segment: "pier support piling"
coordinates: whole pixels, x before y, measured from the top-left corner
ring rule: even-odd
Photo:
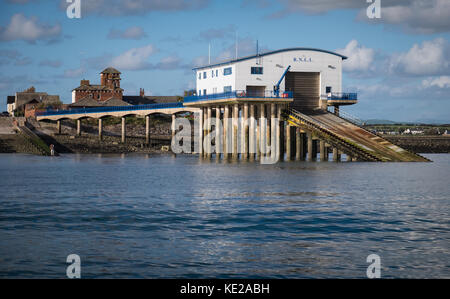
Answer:
[[[57,120],[57,134],[61,134],[61,120]]]
[[[103,138],[103,129],[102,120],[100,117],[98,120],[98,135],[100,142]]]
[[[77,119],[77,136],[81,136],[81,119]]]
[[[146,124],[146,131],[145,135],[146,139],[146,143],[149,147],[150,143],[150,116],[148,115],[145,116]]]
[[[124,117],[121,118],[122,123],[121,138],[121,142],[124,143],[125,143],[126,139],[126,118]]]

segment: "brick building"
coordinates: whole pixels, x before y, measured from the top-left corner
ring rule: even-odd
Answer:
[[[123,94],[123,90],[120,86],[120,73],[116,68],[109,67],[102,71],[100,78],[101,80],[100,85],[91,85],[89,80],[81,80],[79,87],[73,89],[72,94],[72,103],[75,103],[86,98],[91,98],[101,102],[106,101],[112,98],[118,99],[122,100]]]

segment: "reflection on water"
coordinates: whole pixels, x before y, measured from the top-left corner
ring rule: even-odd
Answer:
[[[23,155],[0,155],[0,177],[3,187],[0,199],[0,277],[65,277],[65,258],[74,252],[82,257],[82,277],[179,278],[241,278],[366,277],[366,257],[373,252],[381,256],[382,262],[382,277],[450,277],[449,248],[450,231],[448,171],[450,164],[450,155],[429,155],[434,163],[319,163],[297,162],[262,165],[255,163],[226,163],[202,160],[192,156],[108,155],[68,155],[52,158]]]

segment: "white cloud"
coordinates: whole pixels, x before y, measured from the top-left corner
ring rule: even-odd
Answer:
[[[370,48],[365,47],[361,45],[355,40],[351,40],[344,49],[339,49],[335,51],[349,58],[343,62],[343,70],[350,72],[365,72],[373,69],[373,64],[375,57],[375,50]]]
[[[10,22],[8,26],[4,28],[0,26],[0,40],[8,41],[17,40],[24,40],[28,42],[33,43],[38,40],[50,40],[60,35],[61,31],[61,26],[58,24],[52,26],[45,24],[41,24],[37,18],[38,17],[32,17],[28,18],[22,14],[19,13],[12,16]]]
[[[308,14],[321,14],[336,10],[359,10],[358,19],[362,21],[394,25],[399,26],[409,32],[430,34],[431,33],[446,32],[450,31],[450,1],[446,0],[381,0],[381,19],[369,19],[366,13],[367,7],[371,4],[364,0],[277,0],[284,6],[283,10],[274,13],[272,17],[279,17],[294,12],[302,12]]]
[[[119,69],[126,70],[136,70],[147,69],[153,66],[148,62],[148,58],[152,55],[157,51],[155,47],[151,44],[146,46],[138,48],[133,48],[125,52],[120,55],[113,58],[111,62],[111,65]]]
[[[71,69],[65,70],[63,76],[65,78],[77,78],[83,75],[85,71],[86,70],[82,67],[74,69]]]
[[[450,76],[441,76],[437,77],[425,79],[422,82],[422,86],[426,88],[433,87],[446,88],[450,88]]]
[[[169,56],[162,58],[160,62],[155,65],[154,68],[162,70],[171,70],[178,69],[182,67],[181,63],[181,59],[177,56],[176,55],[173,55]]]
[[[141,39],[146,36],[148,36],[146,34],[142,28],[137,26],[132,26],[122,31],[122,30],[111,29],[108,35],[109,40],[110,39],[130,39],[137,40]]]
[[[389,68],[392,73],[402,73],[408,75],[414,75],[418,76],[429,75],[441,75],[449,72],[450,68],[450,53],[447,42],[442,38],[438,38],[430,41],[425,41],[421,44],[414,44],[410,50],[404,53],[396,54],[392,55],[389,64],[390,64]]]

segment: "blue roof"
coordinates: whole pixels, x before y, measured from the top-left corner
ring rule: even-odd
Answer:
[[[256,55],[248,56],[236,59],[225,61],[220,63],[207,65],[199,67],[193,68],[193,70],[202,69],[204,68],[215,67],[232,63],[243,61],[273,54],[282,53],[280,52],[296,51],[300,50],[301,51],[313,51],[326,53],[338,56],[342,58],[343,60],[347,59],[347,57],[343,55],[330,51],[320,49],[312,48],[297,47],[295,48],[290,48],[282,49],[274,51],[267,52]]]

